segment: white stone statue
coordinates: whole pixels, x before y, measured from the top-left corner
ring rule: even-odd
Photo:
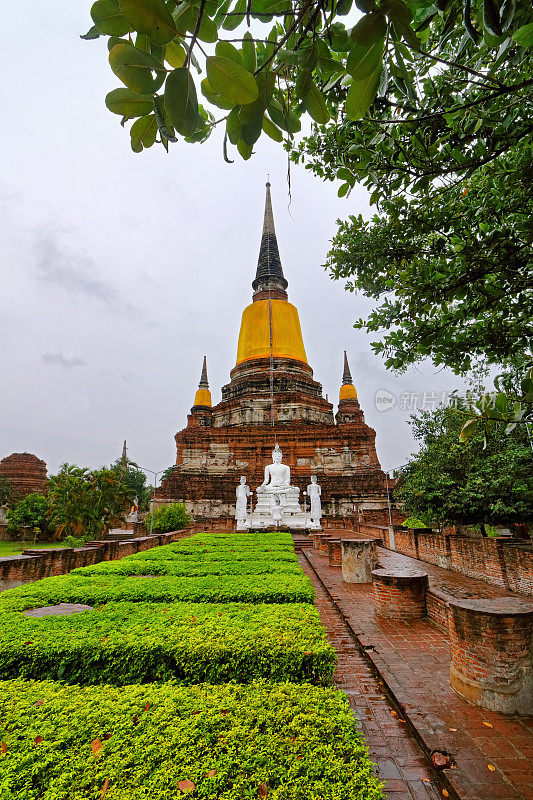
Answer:
[[[270,511],[273,522],[278,527],[282,520],[283,514],[281,503],[279,495],[272,494],[270,498]]]
[[[307,487],[307,492],[310,499],[310,512],[311,522],[310,527],[319,528],[322,514],[321,503],[321,486],[318,484],[316,475],[311,475],[311,482]]]
[[[257,495],[262,493],[277,494],[287,493],[291,489],[290,482],[290,467],[281,463],[282,461],[282,452],[277,442],[272,453],[273,463],[265,467],[263,483],[257,489]]]
[[[251,494],[251,490],[247,484],[247,480],[246,476],[241,476],[239,484],[236,489],[236,511],[235,516],[237,524],[237,530],[247,530],[249,526],[247,521],[248,511],[248,498]]]

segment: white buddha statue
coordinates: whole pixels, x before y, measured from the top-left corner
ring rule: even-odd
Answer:
[[[285,494],[294,488],[290,486],[290,467],[286,465],[282,464],[282,452],[277,442],[272,453],[273,463],[265,467],[263,483],[257,489],[257,494],[267,493],[270,494]]]
[[[247,484],[246,476],[240,476],[240,482],[236,489],[236,511],[235,516],[237,524],[237,530],[247,530],[248,526],[248,498],[251,494],[250,488]]]

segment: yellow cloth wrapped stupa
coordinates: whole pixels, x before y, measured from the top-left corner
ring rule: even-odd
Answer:
[[[344,353],[344,364],[343,381],[340,389],[339,402],[345,400],[357,400],[357,392],[353,382],[348,362],[346,350]]]
[[[243,312],[238,342],[236,365],[250,360],[274,357],[293,359],[307,364],[298,312],[295,306],[288,302],[286,290],[288,284],[284,277],[277,243],[271,202],[270,183],[267,183],[264,222],[256,276],[252,285],[254,289],[254,300]]]
[[[195,395],[194,406],[212,407],[211,393],[210,393],[207,375],[206,356],[204,356],[204,359],[201,377],[198,388]]]

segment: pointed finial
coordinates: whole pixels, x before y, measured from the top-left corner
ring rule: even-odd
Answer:
[[[126,440],[124,440],[122,453],[121,460],[122,465],[126,465],[128,460],[127,455],[127,449]]]
[[[265,289],[270,284],[271,288],[286,289],[288,283],[284,277],[278,248],[273,215],[270,188],[271,184],[267,180],[266,187],[265,207],[263,229],[255,281],[251,284],[255,292],[261,283]]]
[[[346,351],[344,351],[344,367],[342,384],[345,385],[353,384],[353,382],[348,362],[347,355]]]
[[[207,375],[207,371],[206,356],[204,356],[203,365],[200,382],[199,383],[199,388],[209,388],[208,378]]]

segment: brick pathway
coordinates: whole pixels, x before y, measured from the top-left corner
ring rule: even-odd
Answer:
[[[377,774],[386,786],[385,795],[392,800],[436,800],[443,797],[439,790],[431,767],[391,704],[386,700],[383,687],[373,673],[355,641],[353,635],[305,559],[300,555],[301,566],[313,582],[316,594],[316,605],[328,633],[329,640],[337,652],[338,663],[334,678],[335,684],[347,694],[351,705],[361,722],[371,758],[377,765]]]
[[[443,777],[448,783],[450,797],[454,790],[462,800],[533,800],[533,719],[506,716],[470,705],[452,691],[449,684],[449,638],[427,619],[407,622],[380,619],[374,616],[370,584],[347,584],[343,582],[340,567],[329,567],[327,557],[307,548],[302,553],[316,571],[332,599],[394,697],[406,719],[421,739],[427,752],[442,751],[450,754],[455,762],[455,769],[444,770]],[[394,562],[421,566],[430,573],[430,582],[447,578],[447,589],[484,592],[484,596],[500,596],[506,593],[482,583],[380,548],[380,562],[389,566]]]

